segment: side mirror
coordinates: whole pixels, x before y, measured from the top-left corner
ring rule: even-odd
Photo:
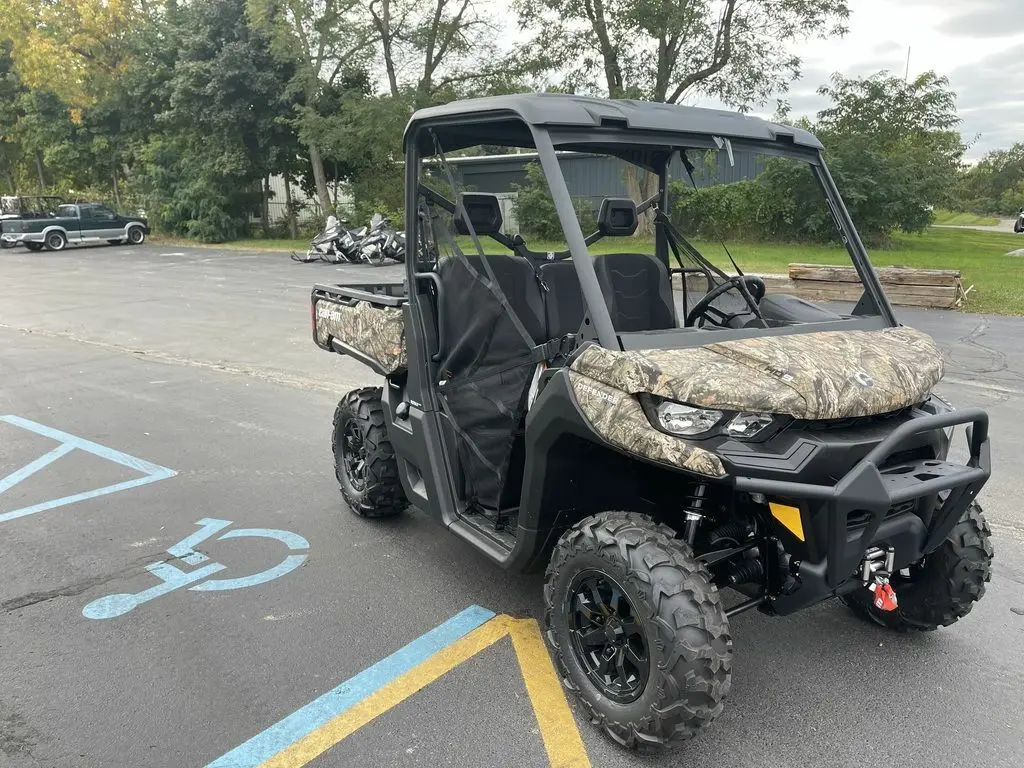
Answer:
[[[497,197],[493,194],[481,193],[463,193],[460,197],[459,205],[455,213],[455,223],[456,231],[463,236],[469,234],[469,229],[466,223],[467,217],[473,229],[477,235],[492,235],[499,234],[502,226],[502,215]]]
[[[635,204],[630,198],[605,198],[602,202],[598,218],[598,227],[601,234],[607,236],[630,236],[636,231],[638,224],[638,217]]]

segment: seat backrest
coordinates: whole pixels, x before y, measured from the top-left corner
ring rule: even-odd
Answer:
[[[634,253],[599,254],[594,260],[594,267],[608,306],[614,329],[619,332],[633,332],[671,328],[676,327],[676,321],[669,273],[666,265],[653,255]]]
[[[545,302],[545,317],[548,337],[552,339],[578,332],[583,321],[585,308],[577,272],[571,260],[545,262],[539,266],[538,271],[547,289],[544,296]]]
[[[528,259],[510,254],[498,254],[482,256],[474,254],[464,256],[473,270],[486,277],[486,272],[480,260],[485,258],[507,300],[528,333],[537,345],[547,341],[544,314],[544,302],[536,274]],[[468,322],[470,318],[463,318],[459,311],[462,306],[458,296],[448,296],[442,311],[446,313],[447,328],[456,329]],[[457,268],[457,258],[446,258],[439,262],[438,271],[443,285],[447,271]]]

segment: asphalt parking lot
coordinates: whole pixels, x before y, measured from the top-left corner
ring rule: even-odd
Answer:
[[[374,375],[354,362],[318,351],[310,340],[308,298],[312,283],[393,276],[398,269],[295,264],[281,254],[156,245],[73,249],[60,253],[0,252],[0,766],[4,768],[123,766],[547,766],[541,728],[559,717],[534,704],[529,665],[506,636],[361,725],[337,725],[330,743],[265,764],[267,744],[302,732],[370,676],[394,673],[396,652],[470,615],[540,619],[541,578],[508,576],[417,511],[383,523],[357,518],[344,508],[333,475],[329,444],[333,406],[347,389],[376,382]],[[981,405],[991,412],[994,476],[981,496],[995,536],[996,566],[987,595],[966,620],[944,631],[909,638],[874,631],[833,602],[782,620],[746,612],[731,621],[736,651],[732,690],[724,715],[700,738],[670,756],[636,756],[608,743],[579,713],[559,737],[567,755],[576,729],[593,766],[1021,766],[1024,760],[1024,476],[1016,469],[1024,456],[1024,320],[949,312],[898,311],[903,321],[935,336],[947,358],[947,378],[939,391],[956,403]]]

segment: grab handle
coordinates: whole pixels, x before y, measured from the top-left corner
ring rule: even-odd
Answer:
[[[441,359],[447,343],[446,330],[446,326],[442,309],[444,292],[442,284],[439,277],[436,272],[416,272],[413,277],[418,280],[424,279],[432,282],[435,288],[437,299],[437,311],[435,316],[437,335],[437,351],[432,355],[431,360],[438,363]]]

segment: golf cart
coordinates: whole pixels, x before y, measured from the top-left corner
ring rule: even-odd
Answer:
[[[406,226],[410,243],[405,283],[317,285],[312,292],[313,339],[322,349],[351,356],[385,377],[384,387],[351,391],[338,405],[332,426],[335,469],[347,506],[364,517],[383,517],[415,505],[505,569],[521,572],[545,569],[545,632],[567,685],[611,738],[626,746],[668,746],[692,737],[720,714],[731,683],[732,644],[728,617],[752,608],[782,617],[836,595],[861,617],[898,631],[935,629],[964,617],[985,591],[992,555],[989,531],[975,498],[990,475],[988,416],[977,408],[957,410],[931,391],[943,374],[941,354],[929,337],[898,323],[814,139],[807,131],[734,113],[666,105],[543,94],[490,97],[415,112],[405,132]],[[710,257],[716,225],[693,206],[673,201],[717,183],[772,184],[805,173],[820,201],[819,219],[837,231],[864,290],[856,306],[813,302],[768,290],[765,279],[742,271],[730,252]],[[495,194],[464,191],[444,155],[484,144],[535,150],[565,237],[565,249],[536,251],[506,227]],[[581,178],[605,184],[591,199],[598,224],[591,234],[580,227]],[[564,169],[583,158],[598,159],[610,173],[573,174],[575,202]],[[967,425],[967,462],[947,460],[954,426]],[[614,187],[631,174],[654,193],[640,201]],[[635,237],[640,225],[653,228],[653,237]]]

